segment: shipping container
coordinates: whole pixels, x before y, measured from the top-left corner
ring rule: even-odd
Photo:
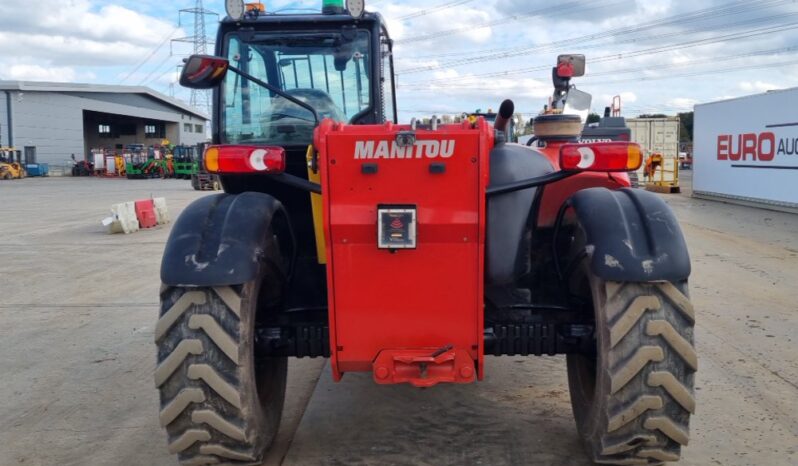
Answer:
[[[631,129],[631,137],[632,141],[640,144],[646,154],[659,153],[669,159],[673,159],[678,156],[679,148],[679,141],[680,119],[677,117],[667,117],[665,118],[630,118],[626,119],[627,126]]]
[[[798,88],[789,89],[699,105],[695,106],[694,127],[693,185],[694,195],[728,200],[790,210],[798,210],[798,116]]]
[[[663,156],[663,165],[660,170],[655,176],[655,180],[668,184],[678,185],[678,167],[680,119],[676,117],[666,117],[662,118],[627,118],[626,122],[631,131],[631,141],[641,145],[645,157],[658,153]],[[638,178],[643,185],[647,181],[644,175],[645,165],[645,158],[642,165],[638,172]]]

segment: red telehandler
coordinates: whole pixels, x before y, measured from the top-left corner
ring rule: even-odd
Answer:
[[[185,64],[180,84],[193,89],[213,89],[213,143],[203,155],[208,172],[219,176],[225,193],[202,197],[186,208],[174,225],[162,259],[161,313],[154,332],[159,356],[155,379],[161,398],[160,421],[168,433],[169,449],[186,465],[259,463],[278,430],[286,387],[287,357],[328,357],[336,381],[349,372],[370,372],[376,384],[408,384],[418,387],[481,381],[489,369],[484,355],[566,355],[575,422],[590,458],[600,464],[654,464],[677,460],[688,439],[688,420],[694,409],[693,383],[697,360],[693,344],[694,313],[688,297],[689,256],[678,222],[665,203],[654,194],[629,188],[628,172],[641,164],[640,147],[627,142],[578,144],[581,118],[564,113],[573,79],[584,74],[584,56],[563,56],[554,71],[555,94],[548,112],[535,119],[536,140],[530,147],[504,142],[514,104],[505,100],[493,126],[483,119],[452,125],[397,124],[391,39],[379,14],[363,11],[361,0],[351,0],[346,8],[328,0],[321,14],[271,14],[261,7],[228,2],[229,16],[220,23],[215,56],[192,56]]]

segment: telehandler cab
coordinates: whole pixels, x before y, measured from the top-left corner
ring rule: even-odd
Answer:
[[[429,387],[444,383],[473,383],[486,375],[485,355],[566,355],[575,422],[591,459],[601,464],[653,464],[677,460],[688,439],[688,420],[695,407],[692,387],[697,358],[693,343],[694,312],[688,297],[689,256],[678,223],[666,204],[654,194],[630,189],[627,171],[640,167],[640,147],[626,142],[578,144],[582,119],[566,113],[573,78],[584,73],[584,56],[562,56],[554,72],[556,92],[548,112],[535,119],[536,141],[529,147],[504,142],[514,104],[505,100],[493,127],[483,119],[452,125],[397,124],[391,40],[379,14],[362,11],[362,0],[350,0],[348,7],[327,0],[322,14],[272,14],[260,6],[228,1],[228,17],[220,23],[215,55],[188,58],[180,81],[186,87],[213,89],[213,144],[204,152],[206,170],[219,176],[225,192],[200,198],[184,210],[173,227],[162,261],[161,313],[155,329],[158,357],[155,381],[161,396],[160,422],[167,430],[170,450],[186,465],[259,463],[277,433],[286,392],[287,357],[328,357],[336,382],[347,372],[369,371],[376,383]]]

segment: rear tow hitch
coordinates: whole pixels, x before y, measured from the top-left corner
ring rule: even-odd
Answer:
[[[377,384],[390,384],[407,383],[420,388],[430,387],[442,383],[471,383],[475,381],[474,358],[465,350],[456,348],[452,345],[447,345],[438,349],[430,348],[414,349],[382,350],[378,355],[373,364],[373,378]]]

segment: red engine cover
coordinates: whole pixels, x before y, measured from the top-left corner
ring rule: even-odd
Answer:
[[[428,386],[440,382],[469,382],[483,374],[483,266],[485,235],[485,192],[488,182],[488,154],[493,145],[493,131],[481,118],[475,129],[469,124],[440,126],[437,131],[415,130],[416,144],[403,147],[397,143],[397,134],[408,135],[411,127],[397,125],[349,126],[325,120],[316,131],[315,146],[319,149],[324,211],[325,239],[328,256],[327,267],[332,370],[336,381],[348,371],[373,371],[377,383],[408,382],[418,386]],[[415,207],[417,223],[416,249],[378,249],[378,206]]]

